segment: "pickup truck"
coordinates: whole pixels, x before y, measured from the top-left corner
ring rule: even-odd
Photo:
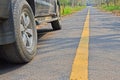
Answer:
[[[61,29],[61,26],[59,21],[60,19],[60,5],[59,0],[0,0],[0,57],[3,59],[12,63],[26,63],[32,60],[35,55],[36,55],[37,47],[37,34],[36,25],[42,24],[44,22],[51,23],[53,30],[57,30]]]

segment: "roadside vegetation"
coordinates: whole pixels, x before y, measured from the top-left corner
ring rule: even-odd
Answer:
[[[78,6],[72,7],[68,6],[64,8],[61,7],[61,15],[63,16],[68,15],[81,10],[85,8],[87,6]]]
[[[102,5],[101,8],[107,11],[111,11],[120,10],[120,6],[114,5],[106,6],[108,5]]]
[[[101,9],[105,11],[109,11],[115,14],[116,15],[120,16],[120,0],[92,0],[96,3],[93,4],[95,5]]]
[[[84,7],[85,9],[85,1],[79,0],[61,0],[61,15],[63,16],[71,14],[77,11],[79,11],[83,9]]]

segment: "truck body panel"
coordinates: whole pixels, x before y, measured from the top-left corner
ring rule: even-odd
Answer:
[[[0,45],[8,44],[11,43],[15,41],[14,34],[14,27],[13,29],[14,23],[9,23],[12,22],[13,18],[12,20],[13,17],[11,16],[12,14],[13,9],[10,7],[14,5],[10,5],[14,3],[18,0],[0,0]],[[36,16],[40,16],[43,15],[41,16],[52,14],[50,13],[55,13],[55,7],[54,9],[55,3],[57,0],[26,0],[31,7],[36,18]],[[9,20],[11,21],[8,21]]]
[[[9,6],[10,8],[9,0],[0,0],[0,19],[8,18],[9,16]]]

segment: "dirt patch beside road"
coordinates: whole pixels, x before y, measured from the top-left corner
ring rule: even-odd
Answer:
[[[120,10],[115,10],[111,12],[117,16],[120,16]]]

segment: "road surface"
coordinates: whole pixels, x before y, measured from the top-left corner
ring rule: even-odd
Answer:
[[[38,30],[38,49],[36,57],[29,63],[27,64],[10,64],[6,62],[2,61],[0,61],[0,80],[120,80],[119,75],[120,77],[120,17],[114,15],[110,13],[103,12],[95,8],[89,7],[77,13],[64,17],[62,20],[62,30],[57,31],[53,31],[49,24],[47,25]]]

